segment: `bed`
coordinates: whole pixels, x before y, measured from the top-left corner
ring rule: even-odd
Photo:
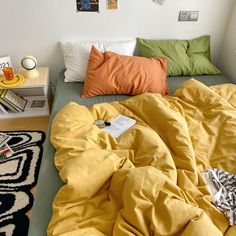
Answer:
[[[48,225],[52,216],[52,206],[55,196],[63,191],[59,190],[63,185],[63,183],[59,175],[54,162],[55,150],[50,141],[50,134],[55,146],[63,137],[63,133],[58,132],[59,137],[55,137],[55,128],[51,129],[51,124],[63,130],[64,126],[59,123],[63,122],[63,116],[71,120],[66,115],[70,109],[72,110],[77,109],[77,104],[81,105],[78,109],[85,110],[95,104],[102,104],[106,103],[104,107],[109,106],[109,102],[114,102],[116,106],[120,106],[118,101],[122,101],[120,105],[126,107],[130,103],[134,103],[132,99],[128,100],[131,97],[127,95],[104,95],[85,98],[80,96],[84,88],[84,83],[65,83],[64,73],[63,71],[57,81],[55,97],[51,115],[49,129],[44,148],[44,152],[40,171],[34,203],[32,211],[32,216],[30,222],[29,235],[36,236],[46,235]],[[210,86],[231,83],[224,75],[200,75],[202,76],[169,76],[167,79],[168,88],[171,95],[182,85],[191,87],[193,83],[198,87],[204,90],[208,89],[205,85]],[[101,235],[112,234],[110,233],[104,233],[93,228],[91,229],[86,229],[79,233],[70,229],[60,232],[61,227],[57,225],[57,219],[49,227],[50,235]],[[206,225],[202,224],[197,225],[197,227],[190,227],[186,231],[182,230],[183,234],[179,233],[165,234],[169,230],[156,235],[194,235],[192,229],[205,230],[204,226],[208,226],[212,234],[208,235],[223,235],[217,231],[216,227],[209,222]],[[123,234],[118,230],[116,235],[154,235],[154,232],[144,233],[137,227],[133,227],[129,233]],[[145,94],[141,98],[145,100],[159,100],[160,96],[156,99],[155,95]],[[168,103],[170,107],[179,99],[170,96],[170,103]],[[220,219],[224,224],[228,220],[217,211],[217,216],[220,215]],[[224,91],[221,95],[220,90],[217,86],[214,91],[220,95],[228,96]],[[73,129],[70,125],[70,120],[65,122],[65,127],[69,126],[67,131]],[[235,235],[235,228],[232,227],[232,230],[228,232],[229,236]],[[205,223],[210,220],[204,215],[202,219]],[[180,97],[185,93],[183,88],[182,90],[183,94],[181,94],[181,90],[177,93]],[[69,220],[68,225],[71,223],[76,225],[76,218],[74,223],[73,220]],[[174,226],[178,225],[177,219],[173,219]],[[168,191],[172,191],[173,187],[170,183]],[[161,227],[162,229],[173,227],[170,225]],[[57,155],[66,150],[58,150]],[[137,100],[142,106],[142,100],[140,103],[139,95]],[[191,215],[187,210],[184,215]],[[149,127],[149,125],[145,123],[144,127]],[[196,231],[196,235],[203,235]],[[222,231],[226,231],[225,226],[223,227]],[[108,229],[112,225],[108,223]],[[130,227],[130,225],[126,225],[126,229]],[[71,202],[71,206],[73,209],[73,202]],[[54,225],[56,229],[53,234]],[[194,80],[188,80],[193,77],[194,77]],[[140,172],[136,176],[143,174]],[[63,211],[59,214],[64,215]],[[93,112],[96,114],[96,108]],[[230,141],[234,142],[234,138]],[[194,224],[194,216],[192,221]],[[68,169],[73,168],[73,165]],[[76,103],[69,103],[72,101]],[[64,110],[61,112],[62,107]],[[65,111],[65,116],[64,115],[63,111]],[[226,98],[230,100],[232,98]],[[130,111],[132,110],[132,104]],[[64,165],[62,160],[62,166]],[[117,182],[117,179],[113,180]],[[61,203],[59,200],[59,206]]]
[[[32,211],[32,217],[30,221],[29,236],[41,236],[46,234],[47,227],[51,217],[51,208],[52,202],[58,190],[62,186],[62,182],[54,165],[54,157],[55,151],[49,140],[50,134],[50,129],[49,129],[46,141],[44,148],[44,151],[37,188],[37,192],[35,197],[34,204]],[[128,98],[130,96],[124,95],[102,96],[91,98],[82,98],[79,96],[83,88],[83,83],[64,83],[64,73],[62,72],[60,77],[57,82],[56,92],[53,107],[51,114],[51,122],[56,114],[63,106],[72,101],[74,101],[78,103],[86,106],[90,106],[97,103],[107,102],[121,100]],[[226,77],[222,75],[216,76],[202,76],[194,77],[198,80],[203,82],[207,85],[221,84],[225,83],[229,83],[229,81]],[[168,80],[169,88],[171,92],[174,92],[179,86],[182,82],[190,78],[189,75],[185,77],[169,77]]]

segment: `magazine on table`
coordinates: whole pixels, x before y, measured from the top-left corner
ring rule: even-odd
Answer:
[[[30,97],[26,96],[28,97],[24,97],[28,102],[26,107],[25,110],[29,112],[30,111],[40,110],[45,109],[47,105],[46,100],[44,96],[32,96]]]
[[[0,148],[6,144],[11,138],[10,136],[4,133],[0,133]]]
[[[11,157],[14,153],[14,151],[10,148],[8,144],[6,144],[0,148],[0,162],[4,161],[10,158],[11,158]]]

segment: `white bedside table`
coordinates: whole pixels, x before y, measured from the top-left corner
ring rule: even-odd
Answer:
[[[48,116],[50,115],[49,104],[50,95],[49,78],[49,68],[47,67],[37,67],[38,72],[39,70],[39,76],[36,78],[30,79],[25,79],[24,83],[21,85],[10,88],[5,88],[0,86],[0,89],[10,89],[14,91],[21,96],[25,98],[28,102],[26,108],[24,112],[8,112],[8,114],[0,114],[0,119],[18,118],[29,117],[44,116]],[[15,73],[22,73],[24,69],[14,69]]]

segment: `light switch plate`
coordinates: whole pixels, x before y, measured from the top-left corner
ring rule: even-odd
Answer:
[[[179,19],[177,20],[182,21],[196,21],[198,20],[199,12],[200,11],[180,11],[179,14]]]

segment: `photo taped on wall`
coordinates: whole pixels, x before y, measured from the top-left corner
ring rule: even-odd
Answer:
[[[76,0],[77,2],[77,11],[80,12],[99,12],[99,0]]]
[[[114,9],[118,9],[118,0],[107,0],[107,9],[111,10]]]

